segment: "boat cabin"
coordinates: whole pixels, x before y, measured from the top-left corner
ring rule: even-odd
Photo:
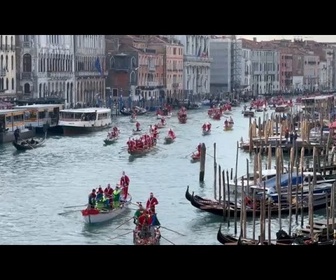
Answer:
[[[49,124],[50,127],[54,127],[58,124],[59,112],[63,109],[64,105],[62,104],[35,104],[31,105],[17,106],[15,108],[24,110],[24,114],[25,126],[28,127],[40,128],[44,126],[45,124]]]
[[[111,119],[111,110],[109,109],[95,108],[83,108],[81,109],[68,109],[62,110],[60,111],[59,120],[62,121],[70,121],[74,122],[75,121],[79,122],[92,121]]]
[[[10,109],[6,110],[0,110],[0,133],[3,132],[14,132],[17,127],[21,130],[25,128],[24,115],[24,110],[18,109]]]

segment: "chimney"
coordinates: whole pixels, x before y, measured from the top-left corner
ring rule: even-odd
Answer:
[[[253,37],[253,41],[256,42],[257,40],[257,38],[255,37]]]

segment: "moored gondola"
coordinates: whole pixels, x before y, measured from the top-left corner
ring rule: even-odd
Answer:
[[[240,216],[242,209],[241,201],[236,205],[232,202],[225,201],[224,203],[214,200],[203,198],[193,194],[191,196],[187,187],[186,199],[188,197],[191,204],[196,208],[206,212],[214,214],[222,217],[225,212],[232,217],[235,212],[235,207],[238,218]],[[246,217],[252,217],[254,212],[256,216],[260,216],[260,201],[256,201],[250,205],[246,205]],[[320,195],[314,195],[318,198],[314,201],[313,210],[322,209],[326,207],[326,201],[325,194]],[[266,200],[266,204],[271,202],[271,215],[277,215],[279,212],[279,205],[270,201]],[[289,203],[281,203],[281,214],[289,214]],[[299,207],[297,212],[301,213],[301,209],[304,213],[308,212],[308,207],[307,200],[304,198],[303,208]],[[292,213],[295,214],[296,208],[292,206]],[[330,199],[330,194],[328,194],[328,202]],[[266,206],[266,213],[268,212],[268,208]],[[301,203],[299,202],[300,207]]]

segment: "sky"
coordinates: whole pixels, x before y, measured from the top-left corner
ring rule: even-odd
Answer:
[[[319,42],[336,42],[336,35],[237,35],[237,38],[244,38],[252,40],[254,36],[255,37],[257,38],[257,41],[266,41],[276,39],[289,39],[293,40],[294,38],[298,37],[303,40],[313,40]]]

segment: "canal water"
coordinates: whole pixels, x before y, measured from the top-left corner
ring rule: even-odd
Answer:
[[[1,244],[111,244],[128,245],[132,244],[132,231],[134,225],[131,219],[135,210],[135,206],[111,222],[89,227],[83,223],[80,211],[81,207],[71,207],[86,204],[89,192],[100,185],[104,187],[109,183],[113,186],[118,182],[123,170],[127,173],[131,181],[129,190],[135,202],[141,201],[145,203],[151,191],[159,202],[157,206],[158,217],[162,225],[162,244],[191,245],[218,245],[216,235],[222,218],[195,209],[185,198],[186,187],[190,185],[190,190],[202,196],[213,198],[213,143],[217,142],[217,161],[224,170],[234,168],[235,164],[237,140],[248,138],[248,119],[242,117],[241,108],[233,108],[231,115],[235,122],[234,131],[223,131],[224,118],[219,121],[209,120],[206,108],[188,112],[188,120],[186,124],[179,124],[175,112],[172,118],[167,121],[167,127],[161,130],[157,147],[151,153],[139,158],[130,158],[126,149],[126,142],[131,135],[134,124],[130,122],[128,117],[119,116],[114,121],[121,131],[121,135],[116,144],[104,146],[103,141],[108,131],[98,132],[83,136],[68,137],[62,136],[49,136],[45,147],[18,153],[11,144],[0,145],[0,190],[2,201],[0,224]],[[190,155],[200,142],[204,142],[207,148],[205,184],[199,185],[199,163],[190,163]],[[246,172],[246,159],[250,159],[247,153],[239,150],[238,159],[238,177]],[[158,122],[153,114],[137,117],[143,129]],[[177,136],[176,141],[169,145],[163,145],[163,139],[169,128],[173,129]],[[212,121],[212,135],[202,136],[202,124],[206,121]],[[233,220],[229,229],[226,222],[222,231],[234,233],[234,225]],[[277,218],[273,218],[272,223],[273,235],[279,228]],[[282,220],[283,229],[288,230],[288,221]],[[248,221],[248,235],[251,236],[251,221]],[[293,230],[297,227],[293,222]]]

